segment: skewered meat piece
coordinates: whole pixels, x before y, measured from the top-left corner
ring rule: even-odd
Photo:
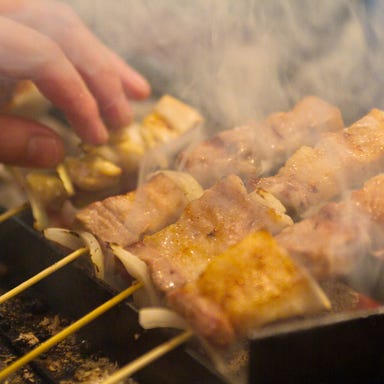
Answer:
[[[16,179],[26,191],[27,197],[31,203],[36,229],[43,229],[61,222],[71,226],[75,207],[81,207],[94,201],[102,199],[108,196],[124,193],[136,188],[139,163],[145,154],[157,146],[181,137],[187,131],[192,130],[204,121],[198,111],[186,104],[168,95],[164,95],[153,107],[140,123],[134,123],[118,132],[113,134],[108,144],[96,147],[85,145],[81,148],[86,152],[79,153],[79,140],[62,127],[56,129],[64,138],[70,154],[61,165],[62,175],[58,174],[58,169],[53,169],[41,171],[14,171],[22,175]],[[69,211],[70,207],[70,215],[65,214],[64,220],[60,220],[60,216],[65,212]],[[42,185],[47,187],[48,191],[41,194]],[[71,191],[67,193],[69,184]]]
[[[262,141],[265,145],[264,152],[268,149],[274,152],[274,162],[284,153],[282,140],[287,138],[288,142],[286,151],[291,152],[293,147],[302,139],[308,141],[310,136],[313,138],[318,137],[322,131],[329,130],[339,130],[342,126],[342,121],[340,113],[337,108],[333,107],[321,100],[315,97],[307,97],[300,102],[291,112],[272,115],[265,123],[269,127],[269,137],[273,133],[273,137],[268,138],[268,133],[260,133],[264,137]],[[144,121],[155,122],[159,120],[159,116],[163,116],[163,120],[168,119],[175,127],[182,126],[182,130],[189,129],[197,124],[201,121],[197,112],[181,103],[170,98],[169,96],[165,96],[156,104],[153,114],[148,116]],[[246,128],[242,130],[227,131],[229,139],[236,131],[240,136],[234,136],[231,140],[236,138],[243,148],[245,144],[249,145],[249,137],[242,135],[245,133],[255,135],[255,132]],[[90,170],[91,187],[94,185],[94,180],[97,184],[104,183],[105,177],[93,177],[96,173]],[[100,209],[92,213],[93,220],[97,221],[95,216],[106,216],[105,211]],[[118,244],[123,245],[128,245],[131,241],[129,236],[126,241],[122,240],[120,235],[116,235],[115,239],[119,238]],[[99,209],[99,205],[95,204],[86,209],[87,215],[91,215],[91,209]],[[86,230],[95,230],[96,225],[91,228],[89,224],[90,220],[84,223]],[[81,168],[75,162],[73,167],[69,167],[69,172],[73,168],[77,173]],[[109,181],[119,176],[116,172],[111,176],[107,175]],[[98,230],[96,233],[101,239],[108,238]],[[88,178],[80,177],[79,182],[83,184],[87,182]],[[113,231],[111,225],[107,225],[108,231]],[[106,151],[102,147],[102,152],[108,157]],[[83,221],[81,212],[79,216],[80,221]],[[126,141],[124,139],[116,141],[121,143]],[[255,196],[263,194],[260,190]],[[107,201],[110,206],[113,199]],[[106,220],[101,217],[99,221]],[[241,161],[241,153],[238,161]],[[114,232],[119,233],[117,229]],[[107,230],[103,233],[107,234]]]
[[[155,284],[160,291],[165,292],[195,280],[213,258],[251,232],[261,229],[276,233],[286,226],[292,224],[291,219],[285,215],[283,207],[277,201],[269,200],[267,196],[254,193],[248,194],[243,183],[240,178],[234,175],[230,175],[217,182],[213,187],[205,191],[200,198],[189,203],[180,218],[175,223],[152,235],[145,237],[142,242],[127,249],[145,261],[149,267]]]
[[[249,182],[250,189],[259,188],[264,189],[279,199],[292,215],[301,215],[310,208],[336,197],[349,188],[356,188],[365,180],[381,171],[384,166],[384,112],[374,109],[364,117],[349,127],[340,132],[334,133],[328,133],[313,147],[305,146],[296,151],[275,176],[258,179]]]
[[[168,141],[198,126],[203,123],[203,118],[197,110],[175,98],[169,95],[164,95],[154,106],[152,113],[145,117],[142,124],[143,128],[142,134],[146,143],[147,147],[152,148],[157,145]]]
[[[260,124],[252,123],[229,130],[223,131],[215,136],[199,144],[194,148],[183,153],[180,160],[181,168],[190,173],[205,187],[211,186],[221,177],[232,173],[236,174],[245,180],[251,176],[258,176],[274,170],[283,164],[287,157],[291,155],[299,146],[312,144],[318,141],[324,132],[331,131],[340,131],[343,127],[343,122],[340,111],[335,107],[314,96],[308,96],[300,101],[290,112],[273,114]]]
[[[183,315],[202,337],[215,345],[226,346],[230,344],[239,337],[245,337],[252,331],[268,323],[290,317],[317,312],[330,308],[328,300],[320,288],[304,271],[294,264],[286,252],[278,246],[270,234],[261,231],[249,235],[241,241],[213,259],[196,280],[170,292],[168,298],[170,305]]]
[[[27,174],[26,178],[26,183],[30,193],[33,193],[34,197],[39,199],[42,205],[46,206],[49,205],[54,208],[55,207],[61,207],[66,199],[68,199],[68,194],[65,189],[59,177],[42,171],[32,171]]]
[[[116,186],[120,181],[122,173],[122,169],[113,163],[99,156],[92,154],[88,154],[82,157],[77,157],[69,156],[65,159],[65,163],[72,182],[74,186],[82,191],[95,192]]]
[[[140,123],[136,122],[111,135],[109,143],[104,145],[95,147],[87,145],[83,145],[84,153],[68,156],[65,161],[68,170],[69,176],[77,190],[89,192],[103,191],[114,186],[117,194],[132,189],[135,185],[140,162],[145,154],[152,149],[162,144],[171,142],[203,123],[203,119],[197,110],[169,95],[164,95],[153,107],[150,113],[145,116]]]
[[[152,233],[175,221],[179,216],[188,202],[199,197],[203,192],[199,184],[189,175],[181,172],[165,171],[155,174],[145,183],[135,191],[122,195],[113,196],[91,204],[79,211],[76,216],[77,224],[83,229],[92,233],[104,242],[116,243],[122,246],[126,246],[140,240],[141,236]]]
[[[352,192],[350,196],[338,203],[334,202],[329,203],[314,215],[285,229],[275,237],[277,242],[288,251],[293,258],[304,266],[318,279],[323,279],[330,276],[345,275],[363,258],[368,254],[372,254],[379,250],[384,249],[384,239],[382,235],[384,227],[384,173],[372,178],[365,183],[362,189]]]

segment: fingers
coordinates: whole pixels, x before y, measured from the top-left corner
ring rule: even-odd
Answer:
[[[60,31],[52,31],[51,27],[46,25],[40,26],[40,30],[46,28],[52,38],[56,41],[79,72],[93,95],[97,101],[101,113],[109,128],[120,128],[128,124],[132,121],[132,111],[128,98],[138,99],[142,99],[148,96],[150,92],[150,88],[146,80],[108,49],[73,15],[69,12],[68,17],[72,17],[72,27],[70,31],[64,34]]]
[[[106,123],[109,128],[120,128],[128,124],[132,121],[132,111],[121,82],[116,72],[112,70],[107,60],[108,56],[106,56],[103,63],[99,57],[94,57],[92,61],[92,65],[91,69],[85,67],[81,65],[77,66],[79,71],[91,92],[97,100],[100,111]],[[89,56],[93,52],[88,52]]]
[[[81,62],[76,62],[76,58],[72,56],[70,47],[68,50],[69,55],[76,63],[78,69],[91,91],[98,101],[101,112],[109,127],[114,128],[120,128],[131,122],[133,114],[127,97],[138,100],[147,98],[150,93],[150,87],[147,81],[137,72],[130,67],[125,62],[112,52],[108,50],[98,42],[90,42],[94,37],[87,36],[87,31],[85,31],[83,36],[85,41],[87,41],[87,52],[84,51]],[[93,64],[89,66],[85,65],[88,62]]]
[[[57,107],[63,111],[72,126],[80,138],[88,143],[95,144],[101,144],[107,141],[108,137],[107,129],[101,119],[98,108],[95,100],[79,75],[63,56],[59,55],[59,57],[50,59],[34,71],[34,82],[43,94]]]
[[[128,65],[118,56],[114,52],[110,52],[110,56],[116,71],[119,75],[126,93],[130,98],[138,100],[145,99],[150,96],[151,90],[150,85],[146,79],[140,74]]]
[[[64,158],[64,148],[59,136],[48,128],[34,122],[14,117],[0,116],[0,162],[25,167],[40,167],[44,168],[56,166]]]
[[[62,110],[77,133],[85,141],[92,144],[103,144],[108,138],[108,132],[101,118],[102,114],[109,127],[121,127],[131,122],[132,114],[128,98],[143,99],[149,95],[150,87],[147,81],[116,55],[106,48],[82,23],[72,10],[63,3],[53,1],[39,0],[32,2],[28,0],[3,0],[0,4],[0,11],[8,16],[0,18],[0,77],[12,79],[28,79],[33,81],[44,95],[57,107]],[[23,166],[46,167],[54,166],[63,158],[64,150],[60,138],[47,128],[39,124],[20,119],[2,116],[0,120],[0,162]]]
[[[50,39],[32,29],[0,16],[0,75],[18,79],[30,79],[34,81],[44,95],[54,104],[65,113],[68,119],[80,137],[87,142],[94,144],[104,143],[108,137],[107,131],[101,119],[95,100],[78,72],[64,54],[58,45]]]
[[[131,122],[132,118],[132,112],[128,98],[141,99],[148,97],[150,90],[148,82],[138,73],[131,68],[121,59],[98,40],[85,26],[72,9],[63,3],[59,2],[41,0],[36,3],[19,0],[19,11],[14,9],[8,16],[41,32],[55,41],[81,75],[90,91],[95,98],[102,116],[110,128],[119,128]],[[59,14],[61,23],[56,22]]]

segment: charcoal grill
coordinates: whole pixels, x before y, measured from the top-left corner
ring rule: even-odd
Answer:
[[[82,343],[88,343],[87,354],[104,355],[119,365],[123,365],[139,356],[173,336],[175,332],[164,330],[142,330],[138,323],[138,315],[132,304],[128,301],[107,312],[77,333],[77,340]],[[93,277],[87,270],[76,264],[70,264],[37,284],[27,293],[40,300],[54,313],[68,319],[77,319],[112,297],[117,292]],[[41,235],[30,226],[31,219],[29,214],[24,214],[17,218],[13,218],[0,225],[0,239],[1,245],[0,262],[7,267],[7,273],[1,278],[1,285],[5,288],[13,287],[61,258],[65,253],[45,240]],[[219,384],[224,382],[219,376],[190,353],[187,348],[183,347],[168,354],[139,372],[135,377],[139,383],[186,383],[190,382]],[[3,339],[8,339],[9,331],[5,313],[0,324]],[[13,349],[18,349],[16,344]],[[55,381],[45,381],[50,383]]]
[[[270,326],[254,335],[249,342],[250,359],[248,376],[248,383],[297,383],[384,382],[384,349],[381,344],[384,339],[384,306],[373,309],[348,313],[334,314],[317,318],[300,320]],[[76,343],[81,353],[93,359],[104,356],[121,367],[176,334],[167,329],[143,330],[138,323],[138,314],[128,299],[95,320],[76,334]],[[110,287],[92,276],[87,269],[73,262],[37,284],[22,296],[22,301],[40,306],[70,321],[79,318],[113,296],[116,292]],[[9,289],[60,259],[66,253],[43,238],[31,225],[32,219],[29,212],[25,212],[0,224],[0,262],[6,270],[1,278],[0,288]],[[134,378],[139,384],[159,383],[170,384],[177,383],[222,384],[226,382],[204,358],[196,346],[191,343],[174,350],[135,374]],[[0,354],[6,350],[14,354],[25,353],[12,336],[12,323],[0,306],[0,331],[1,335]],[[59,383],[37,360],[28,365],[35,375],[35,383]],[[369,294],[382,298],[379,290]]]

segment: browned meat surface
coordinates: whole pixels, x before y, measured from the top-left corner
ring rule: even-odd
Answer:
[[[202,192],[201,188],[191,177],[181,173],[161,172],[156,174],[135,191],[124,195],[113,196],[91,204],[78,212],[76,217],[78,225],[83,229],[92,233],[104,242],[114,243],[122,246],[126,246],[138,241],[143,235],[155,232],[176,220],[190,199],[199,197]]]
[[[348,128],[338,133],[329,133],[313,147],[303,147],[296,151],[275,176],[263,178],[250,182],[250,188],[261,188],[269,192],[282,202],[289,212],[300,215],[309,208],[330,200],[349,188],[359,187],[363,181],[384,169],[384,112],[379,110],[372,110],[369,114]]]
[[[284,113],[275,113],[259,124],[253,123],[222,132],[212,138],[197,145],[194,149],[183,154],[180,163],[184,170],[190,173],[205,187],[213,185],[222,176],[234,173],[244,179],[266,173],[281,166],[288,156],[294,152],[297,148],[303,145],[310,145],[318,141],[322,134],[327,131],[339,131],[344,127],[340,111],[335,107],[316,97],[310,96],[300,101],[291,111]]]
[[[382,173],[367,181],[362,188],[356,191],[352,192],[351,199],[368,214],[369,220],[374,222],[380,225],[384,223],[384,174]]]
[[[143,242],[127,249],[139,256],[148,264],[155,284],[159,290],[165,292],[191,281],[195,280],[213,258],[241,239],[249,233],[259,229],[265,229],[274,233],[291,224],[291,220],[276,208],[259,196],[248,194],[240,178],[233,174],[217,182],[212,188],[205,191],[201,198],[193,201],[188,204],[180,218],[175,223],[152,235],[144,237]]]
[[[315,312],[329,308],[329,302],[315,282],[304,272],[294,264],[286,252],[278,246],[270,234],[262,231],[247,236],[240,242],[214,258],[196,280],[170,292],[168,296],[170,305],[183,315],[202,337],[214,344],[224,346],[230,344],[238,337],[244,337],[254,330],[270,322],[286,318]]]
[[[286,249],[292,257],[306,267],[315,277],[323,279],[333,275],[348,274],[349,270],[365,255],[384,249],[384,240],[382,233],[384,226],[384,174],[380,174],[366,182],[363,188],[353,193],[349,197],[338,203],[333,202],[326,205],[317,213],[312,216],[285,229],[275,237],[278,243]]]

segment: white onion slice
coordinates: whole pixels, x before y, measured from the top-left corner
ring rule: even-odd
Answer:
[[[249,194],[250,198],[258,203],[263,205],[271,209],[274,215],[278,216],[280,222],[285,224],[285,225],[289,226],[293,224],[291,217],[286,214],[286,209],[282,203],[272,194],[260,188],[261,189],[257,189]]]
[[[158,304],[159,300],[148,271],[147,265],[140,259],[135,255],[123,248],[119,246],[111,244],[111,248],[114,255],[120,260],[127,271],[132,277],[140,281],[144,284],[144,288],[147,292],[150,304],[153,305]]]
[[[104,279],[105,275],[104,256],[100,245],[96,238],[91,233],[82,231],[78,233],[84,242],[87,247],[88,247],[91,259],[95,269],[95,273],[96,277],[100,279]]]
[[[93,264],[96,277],[103,279],[105,275],[104,260],[104,256],[101,248],[99,243],[93,235],[87,232],[74,232],[74,231],[62,228],[52,227],[45,229],[43,233],[46,238],[71,250],[75,250],[85,246],[89,249],[90,257]]]
[[[80,248],[84,246],[84,241],[80,238],[79,234],[73,231],[67,229],[61,228],[52,227],[46,228],[43,232],[44,236],[48,239],[71,250],[75,250]]]
[[[177,184],[180,189],[184,192],[186,197],[188,201],[192,201],[199,198],[204,192],[202,187],[193,176],[187,173],[179,171],[162,170],[153,173],[149,178],[158,173],[162,173],[168,177]]]
[[[172,328],[184,330],[189,328],[185,320],[175,312],[169,309],[165,308],[155,307],[150,308],[144,308],[139,311],[139,322],[141,326],[145,329],[158,328]]]

